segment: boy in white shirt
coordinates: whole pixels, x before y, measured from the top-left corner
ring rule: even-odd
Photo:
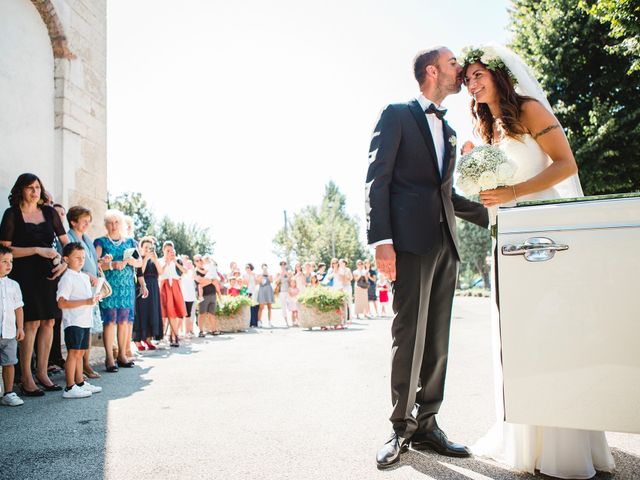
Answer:
[[[19,406],[24,403],[13,390],[15,367],[17,363],[17,342],[23,340],[24,336],[23,321],[23,302],[19,284],[6,276],[11,272],[13,264],[12,250],[8,247],[0,244],[0,364],[2,371],[4,394],[0,401],[1,405],[12,406]]]
[[[62,323],[64,330],[65,343],[68,354],[65,364],[66,387],[63,393],[63,398],[73,399],[90,397],[94,393],[100,392],[103,388],[89,384],[83,377],[83,355],[89,347],[90,328],[92,324],[92,308],[100,299],[99,295],[93,294],[88,275],[81,271],[85,260],[85,251],[81,243],[71,242],[66,245],[63,250],[63,259],[68,264],[68,268],[59,281],[57,293],[58,306],[62,311]]]

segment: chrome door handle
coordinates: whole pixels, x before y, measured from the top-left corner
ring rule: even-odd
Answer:
[[[569,245],[557,244],[551,239],[544,237],[534,237],[527,239],[522,245],[507,244],[502,246],[501,251],[502,255],[508,256],[523,255],[527,261],[536,262],[546,261],[552,259],[557,251],[564,251],[569,249]]]

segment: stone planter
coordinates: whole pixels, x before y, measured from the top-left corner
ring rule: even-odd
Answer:
[[[242,306],[237,312],[236,314],[229,316],[216,315],[216,320],[218,329],[223,332],[236,332],[245,331],[250,328],[250,306]]]
[[[303,304],[299,304],[299,323],[302,328],[307,328],[311,329],[315,327],[337,326],[342,324],[342,310],[334,310],[327,312],[322,312],[313,307],[309,307]]]

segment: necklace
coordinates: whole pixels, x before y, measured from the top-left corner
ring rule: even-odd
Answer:
[[[123,241],[123,240],[121,237],[119,240],[115,240],[115,242],[108,234],[107,237],[112,244],[117,247],[121,245]]]

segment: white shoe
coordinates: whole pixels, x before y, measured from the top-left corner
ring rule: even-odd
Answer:
[[[9,406],[19,406],[24,404],[24,402],[15,392],[11,392],[7,394],[6,394],[1,398],[0,402],[2,405]]]
[[[79,387],[85,390],[90,392],[93,394],[102,392],[102,387],[93,385],[89,383],[86,379],[82,387]]]
[[[63,398],[67,399],[71,399],[86,398],[91,396],[92,394],[91,392],[80,387],[75,383],[74,386],[69,390],[63,390]]]

